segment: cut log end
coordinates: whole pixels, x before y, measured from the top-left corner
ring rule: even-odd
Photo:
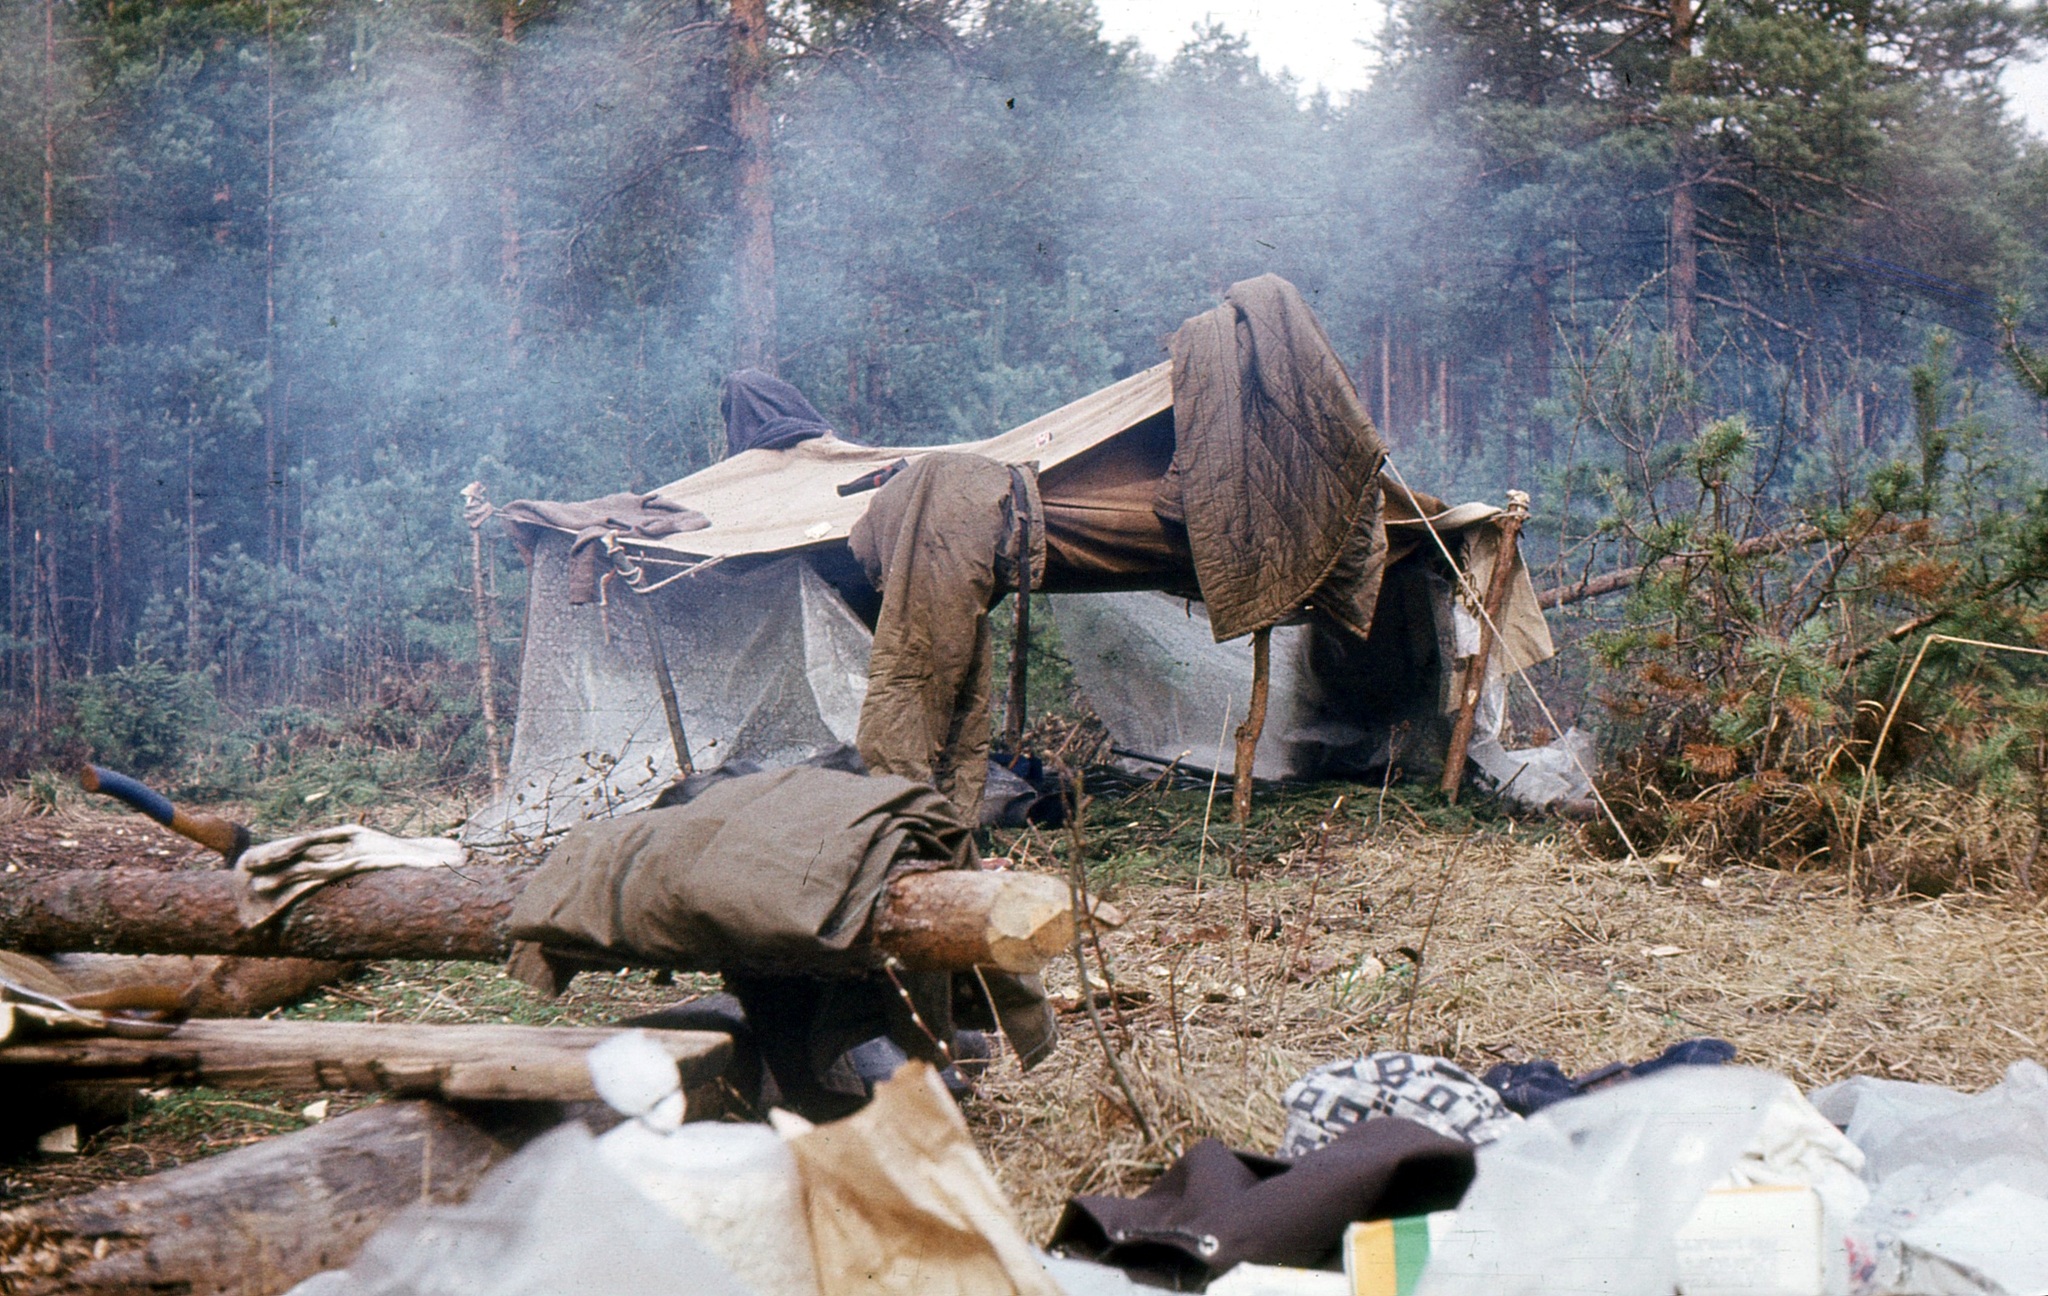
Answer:
[[[895,880],[874,919],[873,941],[912,970],[956,970],[980,966],[1021,973],[1035,972],[1068,946],[1073,936],[1072,912],[1065,882],[1043,875],[998,871],[958,870],[905,875]]]

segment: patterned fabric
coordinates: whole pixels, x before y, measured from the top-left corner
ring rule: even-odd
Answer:
[[[1444,1135],[1477,1146],[1491,1142],[1521,1118],[1507,1109],[1498,1095],[1467,1072],[1442,1058],[1403,1052],[1382,1052],[1320,1066],[1289,1087],[1285,1095],[1289,1123],[1277,1156],[1291,1159],[1323,1146],[1359,1122],[1393,1115],[1420,1123]]]

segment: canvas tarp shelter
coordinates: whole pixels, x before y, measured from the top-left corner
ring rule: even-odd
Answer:
[[[1163,522],[1155,505],[1175,452],[1173,366],[1161,363],[984,442],[942,447],[871,447],[820,436],[779,450],[749,449],[654,493],[706,517],[708,526],[669,535],[620,534],[616,539],[638,568],[633,582],[611,580],[604,604],[568,606],[568,533],[531,525],[521,539],[534,561],[520,701],[507,796],[471,818],[467,837],[476,844],[540,837],[585,817],[647,806],[676,769],[638,617],[652,611],[663,635],[694,757],[700,769],[742,759],[769,765],[805,760],[852,738],[865,688],[868,635],[878,598],[847,550],[847,534],[874,498],[872,492],[840,493],[840,488],[899,461],[937,452],[969,452],[1006,464],[1036,464],[1045,515],[1045,592],[1072,595],[1164,590],[1187,597],[1199,595],[1185,536]],[[1403,515],[1427,510],[1449,537],[1490,534],[1491,508],[1408,501],[1386,482],[1390,561],[1420,549]],[[1524,575],[1505,617],[1509,655],[1536,661],[1550,652],[1547,632]],[[1441,690],[1409,672],[1404,689],[1398,654],[1382,664],[1406,702]],[[1342,684],[1322,688],[1345,707]],[[1130,670],[1156,670],[1160,663],[1132,661]],[[1421,633],[1412,619],[1402,623],[1409,640]],[[1216,648],[1249,655],[1243,643]]]
[[[1427,497],[1414,501],[1389,480],[1385,490],[1389,558],[1371,633],[1363,643],[1313,624],[1284,624],[1273,631],[1268,718],[1253,770],[1262,780],[1353,775],[1395,763],[1413,774],[1440,769],[1462,680],[1453,663],[1476,649],[1476,619],[1460,612],[1460,599],[1428,528],[1444,539],[1475,588],[1485,588],[1495,558],[1497,509],[1480,503],[1447,507]],[[1053,614],[1077,684],[1121,751],[1154,768],[1173,761],[1193,770],[1231,767],[1231,728],[1245,716],[1252,680],[1252,655],[1247,641],[1215,642],[1202,604],[1159,592],[1121,592],[1053,600]],[[1499,621],[1504,637],[1489,673],[1493,678],[1551,657],[1553,647],[1526,571],[1516,573]],[[1482,707],[1480,735],[1499,731],[1499,688],[1494,688],[1491,718]]]

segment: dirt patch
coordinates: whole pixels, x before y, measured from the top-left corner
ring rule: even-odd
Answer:
[[[0,869],[11,873],[22,869],[140,867],[167,871],[218,867],[221,857],[168,831],[139,814],[114,812],[77,805],[63,805],[49,812],[40,812],[20,796],[0,798]]]

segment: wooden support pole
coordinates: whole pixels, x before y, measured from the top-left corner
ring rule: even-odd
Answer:
[[[1483,594],[1478,652],[1466,662],[1460,705],[1446,757],[1440,788],[1454,805],[1464,778],[1467,753],[1475,724],[1477,707],[1484,691],[1489,661],[1495,644],[1494,628],[1506,595],[1516,563],[1520,528],[1528,515],[1527,496],[1520,491],[1510,491],[1508,507],[1496,519],[1498,542],[1488,585]]]
[[[695,772],[672,676],[652,597],[643,596],[638,609],[656,681],[678,766],[678,778],[686,778]]]
[[[490,609],[485,577],[485,551],[482,539],[482,528],[493,512],[482,482],[474,481],[460,492],[465,502],[464,516],[471,533],[472,547],[472,595],[478,658],[478,681],[490,780],[494,797],[504,795],[504,775],[499,746],[494,677],[495,671],[490,632]]]
[[[459,1202],[510,1149],[510,1140],[464,1115],[431,1101],[379,1103],[320,1124],[147,1177],[0,1213],[0,1289],[17,1296],[206,1292],[224,1296],[274,1296],[319,1272],[347,1265],[368,1238],[399,1211],[418,1202]]]
[[[1271,632],[1269,627],[1255,631],[1252,638],[1253,656],[1253,673],[1247,717],[1237,729],[1234,771],[1233,810],[1235,823],[1242,826],[1248,823],[1252,804],[1252,779],[1257,745],[1262,734],[1268,707]]]
[[[189,1020],[164,1039],[138,1039],[97,1036],[57,1037],[0,1045],[0,1082],[108,1081],[199,1084],[231,1089],[378,1092],[455,1100],[583,1102],[597,1100],[585,1057],[588,1050],[622,1032],[616,1028],[256,1020]],[[676,1061],[680,1080],[687,1087],[715,1079],[731,1059],[731,1037],[717,1032],[654,1030],[643,1032]]]
[[[308,893],[272,922],[252,929],[241,924],[236,905],[239,882],[227,872],[161,872],[146,869],[38,870],[0,875],[0,947],[33,952],[79,951],[146,954],[241,954],[339,959],[455,959],[501,961],[510,952],[510,912],[533,870],[478,865],[460,869],[392,869],[358,875]],[[964,970],[978,965],[1030,973],[1063,948],[1068,938],[1064,883],[1038,874],[969,870],[904,873],[890,882],[871,922],[866,956],[877,963],[892,954],[910,970]],[[1043,911],[1035,898],[1058,891],[1058,914]],[[1037,913],[1039,926],[1017,927],[1018,912]],[[912,934],[931,932],[944,925],[944,939]]]
[[[1031,548],[1030,541],[1030,518],[1020,515],[1018,531],[1018,556],[1009,692],[1005,718],[1005,746],[1012,756],[1020,754],[1026,721],[1028,681],[1027,677],[1030,649]]]

